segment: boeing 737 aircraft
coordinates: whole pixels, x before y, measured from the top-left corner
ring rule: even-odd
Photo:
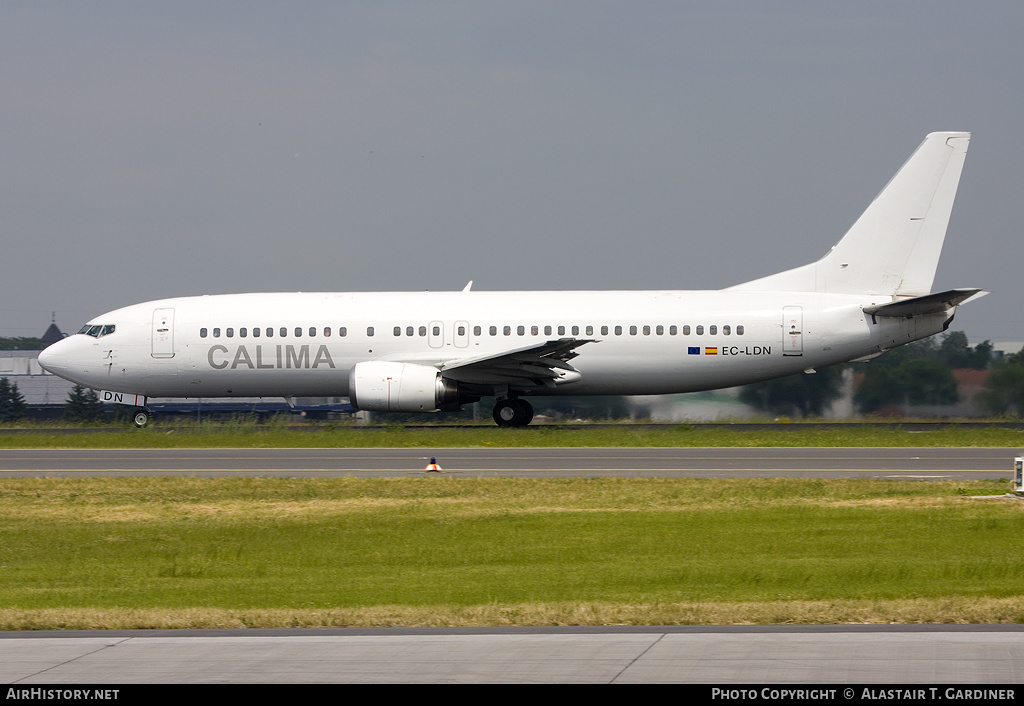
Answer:
[[[166,299],[134,305],[96,317],[75,334],[45,349],[38,359],[43,368],[73,382],[105,392],[104,398],[136,406],[135,423],[141,427],[151,419],[146,398],[348,396],[356,409],[392,412],[450,411],[488,395],[497,398],[492,417],[501,426],[523,426],[534,418],[527,397],[557,395],[642,395],[689,392],[741,385],[876,356],[887,350],[946,330],[960,304],[985,292],[972,288],[930,293],[969,141],[969,132],[937,132],[925,140],[835,247],[814,263],[717,291],[478,292],[469,285],[461,292],[233,294]]]

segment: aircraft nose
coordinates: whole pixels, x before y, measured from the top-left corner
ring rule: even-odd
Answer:
[[[65,347],[60,344],[63,342],[56,342],[39,353],[38,360],[41,367],[48,372],[58,375],[68,370],[67,357],[64,351]]]

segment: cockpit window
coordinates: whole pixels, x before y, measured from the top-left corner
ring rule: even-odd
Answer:
[[[83,334],[91,336],[95,338],[105,336],[114,332],[116,327],[112,324],[102,325],[95,325],[85,324],[78,332],[79,334]]]

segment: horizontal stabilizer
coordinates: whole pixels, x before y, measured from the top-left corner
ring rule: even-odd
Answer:
[[[980,289],[962,288],[911,298],[896,302],[880,305],[865,307],[864,312],[873,316],[906,318],[917,316],[942,313],[979,296],[983,296],[989,292]]]

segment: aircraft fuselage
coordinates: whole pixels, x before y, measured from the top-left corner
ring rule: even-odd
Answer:
[[[745,384],[863,357],[943,330],[953,312],[910,319],[872,319],[861,308],[891,302],[891,297],[797,292],[721,291],[318,293],[217,295],[158,300],[106,313],[83,328],[113,326],[113,332],[102,336],[74,335],[45,351],[45,367],[84,386],[156,397],[311,396],[348,396],[351,368],[364,361],[406,362],[440,369],[447,361],[491,355],[556,339],[588,339],[571,364],[580,374],[551,385],[511,384],[514,392],[537,395],[682,393]],[[493,376],[476,380],[467,372],[461,378],[470,384],[501,385]]]

